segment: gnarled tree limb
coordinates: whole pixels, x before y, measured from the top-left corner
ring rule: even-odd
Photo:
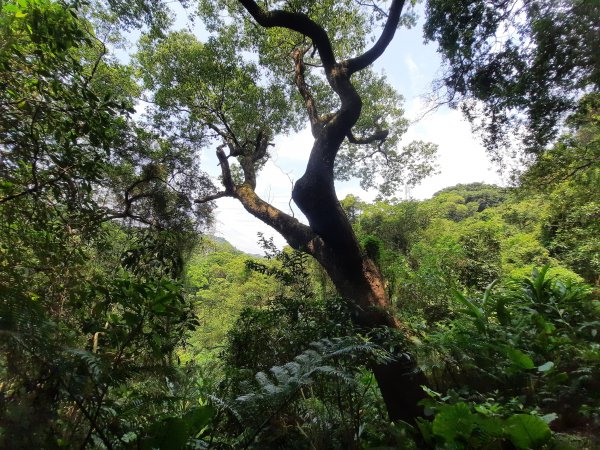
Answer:
[[[318,51],[324,68],[326,72],[330,72],[334,66],[336,62],[332,46],[329,37],[323,28],[304,14],[285,11],[281,10],[265,11],[253,0],[238,0],[242,5],[255,20],[260,25],[266,28],[279,27],[286,28],[290,30],[298,32],[310,38]]]

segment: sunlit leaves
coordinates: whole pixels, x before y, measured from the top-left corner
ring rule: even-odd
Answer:
[[[228,35],[201,43],[193,35],[176,31],[160,41],[144,40],[137,58],[140,65],[145,86],[158,108],[155,117],[166,132],[176,132],[200,146],[208,139],[217,138],[242,147],[255,142],[258,130],[267,129],[272,133],[286,132],[297,127],[295,118],[287,104],[286,94],[278,84],[262,80],[259,68],[252,62],[245,62],[237,56]]]

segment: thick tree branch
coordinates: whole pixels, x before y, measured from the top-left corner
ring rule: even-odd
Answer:
[[[217,199],[226,197],[232,195],[224,191],[220,191],[220,192],[203,197],[199,199],[195,199],[193,203],[202,204],[207,203],[211,201],[217,200]]]
[[[222,182],[225,188],[225,190],[229,195],[233,195],[235,187],[231,174],[229,163],[223,149],[224,145],[222,145],[217,148],[216,154],[221,166],[222,178]]]
[[[280,233],[293,248],[309,252],[312,246],[311,242],[320,239],[312,230],[309,226],[303,224],[295,218],[287,214],[261,199],[248,184],[244,184],[235,188],[235,197],[241,202],[243,207],[251,214]]]
[[[346,61],[346,65],[349,75],[361,70],[362,70],[370,65],[381,56],[393,38],[399,23],[400,17],[405,0],[393,0],[388,13],[387,20],[381,35],[375,44],[366,52],[359,56]]]
[[[197,204],[227,196],[237,198],[248,212],[280,233],[294,249],[309,251],[311,241],[320,239],[311,229],[294,218],[261,199],[255,192],[252,183],[247,181],[241,185],[236,186],[232,178],[229,163],[224,150],[225,144],[219,146],[216,153],[221,166],[222,180],[225,190],[221,192],[195,201]],[[268,145],[267,133],[259,133],[256,143],[257,147],[255,151],[259,152]],[[244,158],[252,159],[252,155],[245,155]]]
[[[336,62],[331,43],[327,34],[323,28],[304,14],[285,11],[281,10],[265,11],[253,0],[238,0],[242,5],[255,20],[260,25],[266,28],[281,27],[289,29],[300,33],[310,38],[317,49],[326,72],[330,72],[334,66]]]

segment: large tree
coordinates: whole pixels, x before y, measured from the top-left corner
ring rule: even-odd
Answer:
[[[175,32],[158,39],[151,35],[144,38],[137,58],[146,87],[152,93],[153,119],[172,135],[202,144],[216,140],[224,190],[196,201],[202,203],[224,197],[234,197],[250,213],[278,231],[293,248],[309,253],[324,267],[341,295],[354,302],[356,324],[375,335],[386,334],[376,329],[388,327],[409,333],[392,310],[380,269],[361,247],[336,195],[334,181],[337,176],[358,175],[364,186],[377,185],[385,193],[393,192],[401,183],[416,183],[433,170],[431,162],[436,147],[417,141],[398,151],[398,142],[407,125],[402,116],[399,96],[382,77],[369,69],[390,43],[400,23],[407,20],[401,14],[405,1],[394,0],[384,9],[354,1],[258,2],[243,0],[239,2],[201,2],[200,7],[212,36],[204,44],[187,32]],[[314,141],[304,174],[293,186],[292,198],[307,218],[308,225],[263,200],[256,192],[257,174],[268,158],[274,135],[300,128],[307,119]],[[423,395],[421,387],[426,379],[403,347],[390,362],[372,367],[391,418],[412,421],[419,413],[418,401]],[[377,31],[373,35],[367,31],[372,25]],[[366,43],[372,36],[374,42],[368,49]],[[248,50],[259,57],[247,58]]]

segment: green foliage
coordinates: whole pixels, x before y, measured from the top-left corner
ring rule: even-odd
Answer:
[[[382,246],[383,244],[381,240],[374,236],[369,235],[361,240],[361,245],[368,257],[377,263],[381,262],[380,261],[382,250]]]
[[[257,372],[251,391],[238,396],[232,406],[237,412],[236,417],[245,430],[236,440],[246,446],[253,444],[265,448],[308,448],[312,447],[359,448],[362,440],[375,438],[371,434],[378,428],[384,428],[378,419],[381,409],[381,405],[374,409],[377,399],[374,388],[373,375],[365,372],[361,367],[366,364],[380,363],[390,357],[380,347],[357,337],[325,338],[310,344],[310,348],[283,365],[271,367],[267,372]]]
[[[593,301],[588,287],[548,276],[549,267],[534,271],[531,277],[496,287],[490,286],[482,297],[469,299],[457,293],[456,299],[465,307],[465,311],[458,311],[455,319],[439,324],[438,330],[427,335],[427,345],[421,348],[424,363],[433,379],[443,388],[448,388],[450,379],[455,387],[464,386],[467,398],[476,399],[492,394],[499,403],[507,402],[511,395],[518,396],[527,410],[557,413],[561,426],[595,419],[586,416],[584,404],[598,404],[594,379],[600,369],[597,363],[598,335],[596,328],[600,325],[597,302]],[[527,445],[512,441],[516,445]]]
[[[418,315],[432,322],[450,313],[452,306],[452,291],[467,289],[480,292],[495,279],[527,276],[534,266],[550,265],[552,274],[559,273],[566,279],[581,281],[583,275],[586,281],[595,282],[597,277],[594,267],[596,252],[596,220],[593,212],[597,202],[591,191],[593,185],[566,183],[557,186],[551,195],[542,195],[523,190],[508,192],[502,189],[477,183],[444,189],[429,201],[379,202],[372,205],[356,203],[354,226],[361,240],[373,235],[382,241],[379,247],[379,263],[386,280],[389,294],[407,317]]]
[[[598,239],[600,223],[598,212],[599,206],[597,192],[600,187],[599,182],[600,161],[598,157],[600,138],[599,103],[597,94],[590,94],[581,100],[576,111],[567,120],[569,128],[559,141],[528,169],[521,177],[521,181],[528,192],[541,192],[548,200],[547,220],[543,228],[543,238],[551,256],[561,259],[573,270],[580,274],[588,282],[596,284],[600,273],[598,258],[600,243]]]
[[[463,448],[474,449],[505,448],[510,443],[517,449],[528,449],[543,448],[551,439],[551,433],[548,423],[543,419],[551,419],[528,414],[513,414],[503,418],[497,404],[472,404],[461,401],[447,404],[448,398],[441,398],[436,392],[429,392],[432,397],[424,401],[428,412],[434,417],[432,423],[420,419],[418,426],[425,439],[426,443],[437,448]]]
[[[600,162],[598,158],[598,151],[600,144],[600,93],[590,93],[580,100],[575,111],[567,118],[566,123],[567,127],[564,134],[560,136],[559,140],[529,167],[521,176],[520,183],[530,190],[545,192],[551,191],[565,181],[576,180],[579,186],[573,186],[583,188],[593,181],[594,175],[598,173]]]
[[[345,359],[356,360],[367,355],[376,362],[382,362],[388,357],[381,349],[370,343],[348,337],[346,338],[325,338],[310,344],[311,348],[296,356],[293,360],[281,366],[274,366],[269,369],[269,374],[258,372],[255,376],[258,386],[258,392],[245,394],[237,398],[237,402],[244,403],[263,402],[278,410],[281,402],[289,402],[302,388],[314,383],[315,378],[322,375],[339,379],[344,383],[351,384],[355,382],[350,373],[341,369],[338,365],[338,361]]]
[[[221,347],[230,328],[234,326],[240,314],[245,308],[258,307],[268,304],[276,295],[280,288],[275,280],[256,271],[248,270],[249,263],[258,264],[259,258],[252,258],[234,249],[230,245],[218,243],[205,238],[201,245],[196,249],[187,266],[186,279],[195,289],[194,297],[195,309],[201,326],[188,337],[186,349],[180,356],[184,362],[197,359],[204,352],[210,353]]]
[[[323,337],[334,337],[346,335],[352,331],[350,306],[338,298],[326,300],[278,297],[264,308],[248,308],[242,311],[237,322],[229,333],[225,361],[228,366],[248,370],[252,373],[262,370],[289,360],[302,351],[307,344]]]
[[[546,144],[555,138],[566,113],[574,110],[582,92],[598,91],[600,80],[600,68],[596,35],[599,25],[599,6],[597,2],[564,0],[560,2],[541,0],[519,4],[513,1],[500,3],[477,0],[429,0],[427,4],[427,15],[424,29],[426,39],[438,41],[447,71],[442,77],[451,104],[460,108],[479,130],[483,131],[486,146],[493,151],[514,144],[516,135],[530,151],[542,153]]]
[[[94,89],[91,82],[95,72],[94,60],[102,57],[101,48],[74,9],[66,8],[60,3],[48,1],[3,2],[0,29],[3,44],[0,48],[0,69],[3,75],[0,102],[0,141],[3,147],[2,186],[2,202],[34,193],[52,195],[60,202],[70,205],[90,206],[93,201],[90,195],[91,187],[101,176],[108,152],[118,135],[124,131],[124,122],[118,116],[129,107],[120,99],[111,99],[110,92],[102,96]]]
[[[461,184],[443,189],[432,195],[434,198],[443,193],[453,193],[459,195],[464,198],[465,204],[469,205],[473,203],[477,204],[477,212],[481,212],[486,208],[498,206],[508,200],[508,190],[505,188],[501,188],[494,185],[488,185],[483,183],[475,182],[476,183],[465,184]]]
[[[482,289],[500,276],[502,270],[501,261],[501,240],[503,233],[504,223],[495,220],[479,221],[472,220],[462,224],[464,228],[459,236],[459,243],[463,251],[464,259],[462,263],[460,278],[463,283],[467,286]]]
[[[35,210],[43,205],[53,205],[72,217],[74,227],[81,226],[81,221],[100,221],[114,219],[131,219],[154,227],[188,229],[193,228],[192,217],[198,225],[207,223],[209,207],[195,207],[189,196],[211,192],[212,185],[198,170],[190,157],[190,146],[160,138],[151,130],[140,126],[131,120],[135,95],[139,95],[139,89],[132,78],[132,70],[119,64],[108,55],[108,49],[95,35],[91,24],[83,18],[80,11],[61,2],[45,1],[11,2],[3,2],[0,29],[3,44],[0,48],[0,66],[3,87],[0,93],[0,140],[5,164],[0,167],[0,204],[12,203],[18,210],[31,209],[30,202],[37,204],[29,215],[36,217]]]
[[[32,299],[22,296],[15,303],[10,292],[2,290],[0,309],[4,337],[1,344],[5,353],[1,365],[4,382],[2,394],[4,408],[2,414],[3,440],[25,446],[53,446],[59,440],[84,443],[97,438],[107,446],[144,425],[156,412],[146,404],[151,398],[154,405],[168,404],[168,391],[163,380],[175,379],[179,376],[170,359],[183,334],[195,325],[191,304],[183,296],[181,288],[169,280],[142,282],[126,278],[116,279],[109,283],[97,276],[97,281],[81,287],[80,293],[71,288],[62,291],[73,298],[63,298],[62,313],[51,308],[52,295],[39,293]],[[77,413],[77,417],[70,417],[72,407]],[[59,435],[52,431],[56,426],[61,430]],[[35,405],[47,403],[41,410]]]
[[[113,61],[80,10],[63,2],[18,0],[0,3],[0,147],[3,153],[0,168],[0,347],[3,353],[0,362],[0,446],[18,448],[55,448],[60,446],[114,448],[137,440],[141,431],[160,416],[177,411],[171,387],[182,379],[173,353],[189,330],[197,324],[187,291],[180,281],[189,247],[195,242],[195,227],[209,219],[206,208],[195,209],[186,194],[210,189],[210,184],[195,171],[192,178],[187,177],[185,151],[137,125],[130,117],[134,95],[140,92],[131,78],[131,70]],[[144,223],[144,228],[131,227],[131,221]],[[193,224],[193,215],[202,219]]]

